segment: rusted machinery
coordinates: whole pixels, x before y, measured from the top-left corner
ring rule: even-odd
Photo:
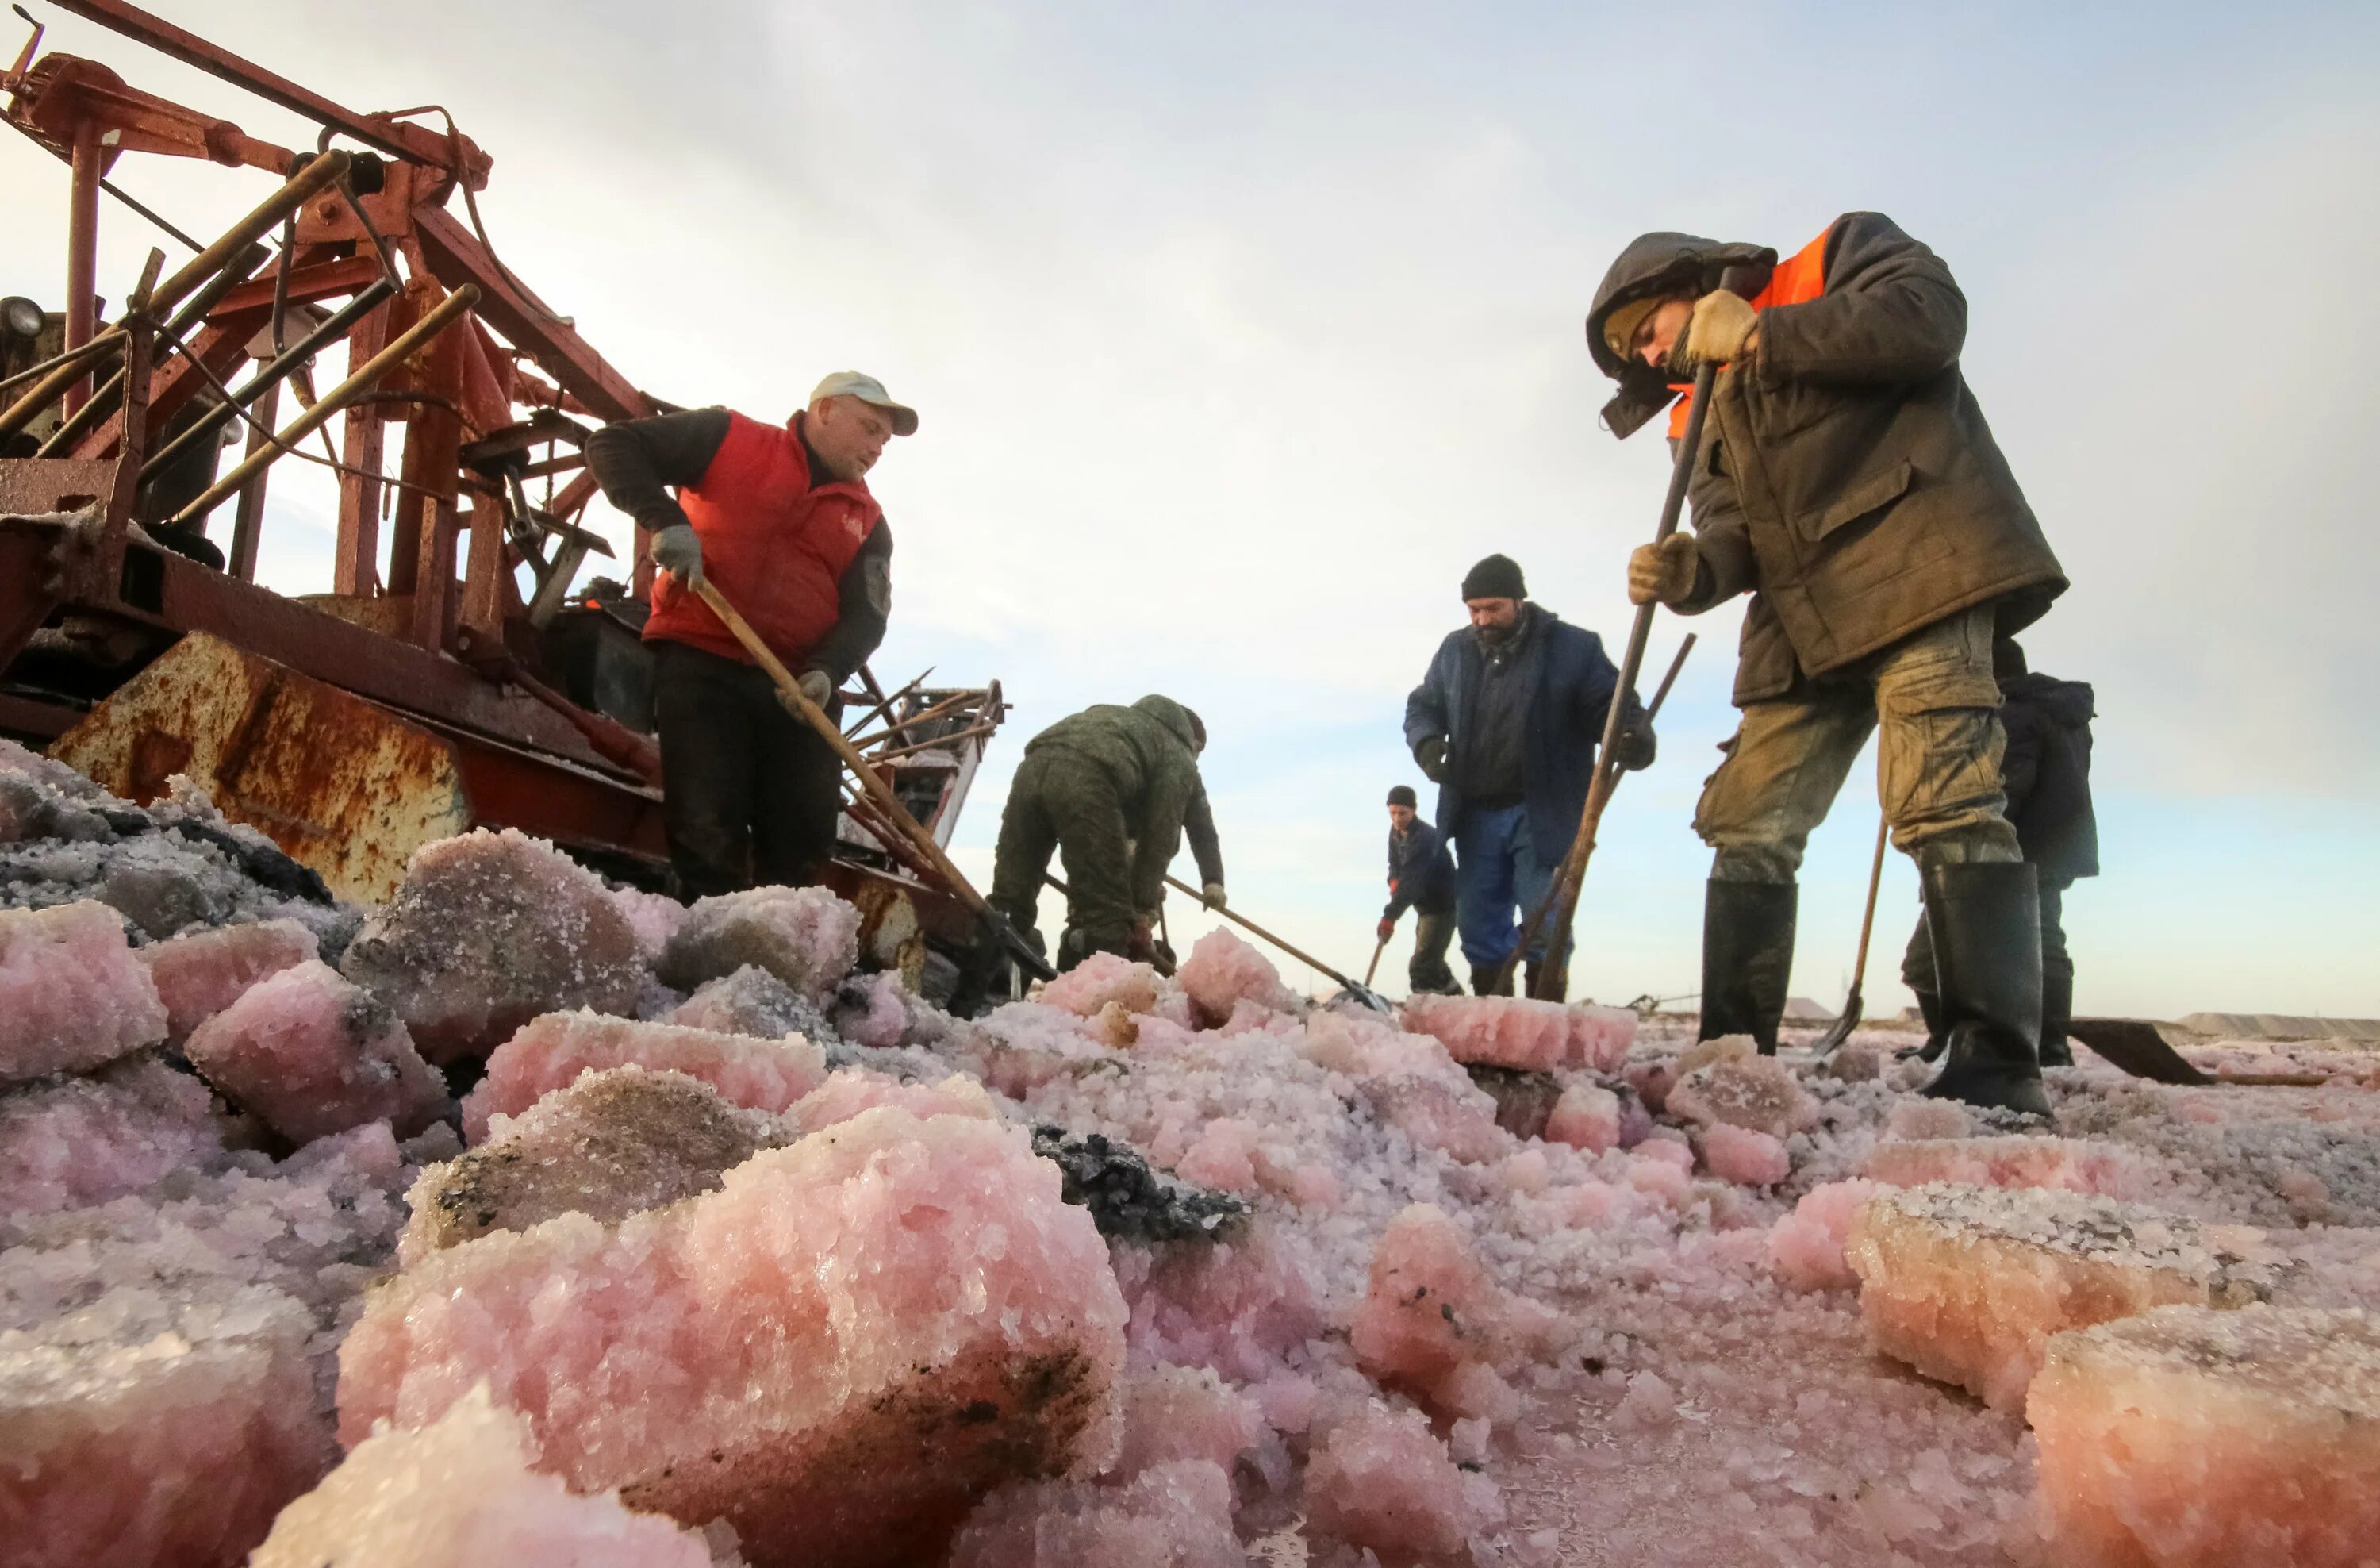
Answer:
[[[71,166],[64,310],[47,319],[23,297],[0,300],[0,731],[53,748],[136,799],[183,772],[354,896],[381,894],[413,841],[474,824],[510,825],[550,838],[610,873],[654,884],[666,863],[638,626],[651,570],[640,533],[627,583],[577,583],[588,557],[613,550],[577,520],[597,490],[580,453],[593,424],[662,411],[498,259],[477,210],[493,162],[438,108],[361,115],[119,0],[55,3],[315,123],[316,146],[286,149],[134,86],[98,62],[39,50],[39,27],[0,81],[9,124]],[[100,316],[95,240],[103,193],[182,238],[106,177],[126,155],[194,158],[260,171],[258,207],[172,270],[158,252],[112,322]],[[938,838],[947,841],[984,748],[1005,713],[998,687],[882,689],[867,674],[847,704],[852,734]],[[338,472],[338,535],[327,592],[287,598],[252,581],[274,463],[325,464]],[[963,940],[966,919],[862,807],[846,816],[834,877],[872,910],[903,894],[928,930]],[[343,342],[350,372],[337,387],[314,387],[313,357]],[[247,455],[218,478],[216,453],[243,432]],[[211,514],[232,508],[227,551],[207,536]],[[301,411],[280,424],[285,394]]]

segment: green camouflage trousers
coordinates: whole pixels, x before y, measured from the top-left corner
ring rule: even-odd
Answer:
[[[1711,878],[1719,881],[1789,883],[1794,881],[1811,832],[1823,820],[1871,731],[1879,732],[1878,794],[1894,845],[1923,863],[2021,860],[2017,835],[2004,815],[1999,691],[1992,670],[1993,611],[1986,605],[1959,613],[1826,680],[1803,681],[1790,697],[1746,706],[1722,761],[1706,783],[1694,819],[1695,831],[1715,851]]]
[[[1129,942],[1134,919],[1130,891],[1132,856],[1123,809],[1111,776],[1096,762],[1052,747],[1027,754],[1019,765],[1003,808],[989,903],[1024,933],[1034,929],[1040,889],[1053,850],[1060,855],[1069,892],[1070,922],[1096,950],[1123,953]]]

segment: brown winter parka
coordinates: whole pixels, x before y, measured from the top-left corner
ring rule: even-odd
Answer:
[[[1733,698],[1738,706],[1787,695],[1800,677],[1826,676],[1967,606],[1993,602],[2001,636],[2036,620],[2068,583],[1960,371],[1967,303],[1942,261],[1880,213],[1843,215],[1796,262],[1823,261],[1792,302],[1760,303],[1758,345],[1748,361],[1723,368],[1689,489],[1701,571],[1683,613],[1695,614],[1750,590]],[[1604,322],[1615,306],[1648,296],[1706,293],[1730,264],[1752,269],[1747,298],[1767,290],[1779,265],[1775,250],[1659,232],[1640,237],[1616,261],[1598,289],[1586,325],[1591,352],[1621,390],[1605,410],[1608,428],[1625,438],[1678,395],[1666,373],[1623,360],[1605,341]]]

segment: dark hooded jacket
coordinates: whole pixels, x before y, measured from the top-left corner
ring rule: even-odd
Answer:
[[[1604,340],[1604,322],[1616,305],[1650,296],[1706,293],[1731,264],[1749,270],[1737,290],[1761,306],[1759,345],[1748,362],[1722,370],[1688,491],[1701,567],[1689,614],[1750,591],[1734,694],[1739,705],[1785,695],[1800,677],[1831,674],[1961,609],[1991,602],[2003,636],[2034,621],[2068,583],[1960,371],[1966,302],[1943,261],[1881,214],[1855,212],[1838,220],[1822,237],[1823,267],[1803,297],[1771,303],[1758,298],[1779,269],[1775,250],[1670,233],[1645,234],[1623,250],[1598,287],[1586,326],[1591,354],[1621,387],[1604,415],[1615,435],[1630,435],[1678,395],[1664,371],[1621,360]]]
[[[1130,884],[1135,910],[1151,910],[1162,901],[1164,873],[1181,846],[1183,830],[1194,799],[1205,794],[1196,763],[1196,732],[1188,710],[1170,698],[1150,694],[1127,707],[1099,703],[1058,722],[1035,736],[1025,748],[1027,755],[1046,749],[1062,750],[1098,765],[1111,781],[1123,811],[1126,836],[1135,845]]]
[[[2025,859],[2037,865],[2044,883],[2062,883],[2099,874],[2097,840],[2089,779],[2095,695],[2090,685],[2026,673],[2001,676],[2001,719],[2007,740],[2002,768],[2008,819],[2017,831]]]
[[[1416,818],[1407,832],[1400,835],[1392,828],[1388,836],[1388,877],[1391,895],[1383,912],[1384,919],[1396,920],[1411,906],[1427,915],[1444,915],[1455,909],[1457,893],[1456,870],[1443,837],[1431,824]]]

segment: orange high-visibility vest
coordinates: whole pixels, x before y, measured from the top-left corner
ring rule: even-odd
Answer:
[[[1819,298],[1825,291],[1825,249],[1834,225],[1792,256],[1778,263],[1767,286],[1749,301],[1756,310],[1773,306],[1805,302]],[[1673,389],[1682,395],[1672,406],[1669,432],[1671,441],[1683,438],[1690,415],[1693,389],[1691,383],[1673,384]]]

